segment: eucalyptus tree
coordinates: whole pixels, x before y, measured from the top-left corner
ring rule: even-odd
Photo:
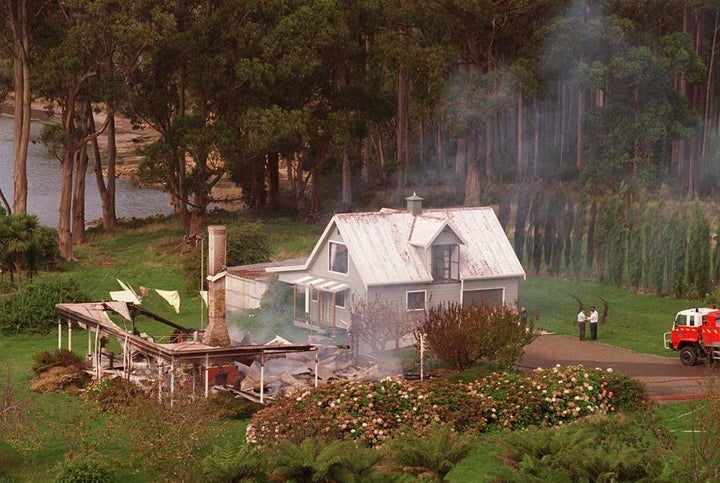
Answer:
[[[0,5],[0,21],[5,25],[2,29],[3,34],[0,46],[5,54],[12,60],[13,68],[13,93],[14,97],[13,126],[13,164],[14,168],[13,181],[14,194],[12,212],[17,213],[25,213],[27,206],[27,193],[28,189],[27,170],[27,157],[30,134],[31,103],[30,80],[30,51],[31,25],[30,18],[33,13],[39,11],[41,3],[31,0],[1,0]]]
[[[71,0],[47,4],[47,18],[51,18],[53,29],[44,33],[44,50],[35,70],[37,78],[37,94],[47,100],[52,109],[60,109],[61,125],[46,129],[45,136],[51,143],[51,148],[61,160],[62,175],[58,230],[59,248],[62,258],[73,259],[73,242],[82,242],[84,238],[84,179],[87,166],[87,145],[101,135],[113,121],[116,107],[115,102],[121,91],[129,68],[142,53],[145,44],[159,25],[153,14],[152,5],[125,0]],[[90,103],[105,101],[105,119],[100,127],[95,128]]]
[[[265,205],[265,178],[271,179],[271,190],[275,190],[279,160],[284,159],[294,204],[300,217],[319,209],[319,178],[337,163],[344,165],[344,198],[349,202],[352,198],[350,187],[350,161],[359,157],[359,141],[364,133],[363,106],[368,103],[356,67],[352,60],[362,55],[357,26],[351,27],[355,7],[336,0],[314,1],[299,0],[295,2],[265,2],[256,6],[248,18],[256,24],[257,33],[242,47],[231,75],[237,85],[249,86],[249,92],[239,96],[240,102],[232,103],[220,111],[221,117],[236,125],[239,133],[239,152],[229,165],[233,177],[243,188],[246,199],[253,206],[261,208]],[[311,188],[310,199],[312,205],[307,206],[307,188]],[[260,40],[257,51],[250,49],[256,39]]]
[[[544,74],[560,85],[557,102],[560,139],[558,150],[562,157],[573,146],[575,168],[599,187],[617,189],[623,179],[632,191],[637,186],[653,186],[667,170],[671,143],[690,134],[697,121],[675,87],[675,81],[680,75],[691,76],[697,73],[698,62],[690,38],[660,23],[642,21],[641,8],[623,9],[623,1],[605,4],[590,2],[589,7],[571,11],[548,25],[542,32],[549,46],[544,62]],[[574,132],[574,143],[564,137],[565,132]]]
[[[450,0],[439,2],[445,11],[446,20],[451,26],[448,30],[451,42],[458,54],[456,61],[457,69],[446,99],[445,110],[452,121],[457,140],[456,157],[456,173],[465,177],[465,204],[479,203],[483,178],[494,179],[499,160],[515,157],[518,181],[526,175],[529,155],[525,152],[537,130],[536,122],[532,124],[533,129],[526,129],[526,99],[538,95],[540,85],[538,69],[539,45],[534,33],[538,26],[555,13],[567,2],[556,0],[531,1],[519,0],[500,2],[489,0]],[[531,114],[538,120],[537,104],[533,104]],[[532,153],[535,161],[540,154],[536,143]]]
[[[185,116],[188,110],[186,79],[190,60],[190,45],[193,41],[191,30],[200,12],[196,12],[195,6],[198,2],[194,0],[183,0],[164,5],[164,14],[169,17],[167,28],[149,45],[147,50],[130,74],[128,81],[128,91],[122,108],[136,124],[146,123],[159,133],[160,143],[164,142],[174,121]],[[140,175],[147,174],[153,182],[160,183],[170,195],[174,213],[179,216],[183,226],[188,226],[190,221],[186,178],[187,165],[184,154],[178,148],[165,152],[163,147],[153,145],[144,153],[146,159],[141,164]],[[163,152],[160,159],[155,158],[153,152],[156,148]]]

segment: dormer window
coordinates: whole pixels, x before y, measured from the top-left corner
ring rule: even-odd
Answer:
[[[455,281],[459,280],[459,267],[458,254],[459,252],[457,244],[445,244],[441,245],[432,245],[432,276],[434,281]]]
[[[348,252],[345,244],[334,242],[329,242],[329,271],[339,273],[348,274]]]

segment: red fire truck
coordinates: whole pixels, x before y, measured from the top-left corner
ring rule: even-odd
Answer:
[[[664,342],[665,348],[680,352],[680,359],[684,365],[694,365],[700,361],[712,361],[720,359],[720,310],[713,308],[698,308],[683,310],[676,314],[672,331],[664,333]]]

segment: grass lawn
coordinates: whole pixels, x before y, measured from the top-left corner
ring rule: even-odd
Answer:
[[[0,369],[15,389],[16,397],[30,402],[39,445],[36,450],[20,453],[0,443],[0,458],[4,452],[22,463],[14,466],[13,477],[20,481],[51,481],[60,463],[73,454],[97,452],[107,461],[121,462],[128,459],[130,450],[123,431],[106,427],[107,421],[103,415],[95,413],[79,396],[68,394],[33,394],[28,388],[33,355],[45,350],[52,351],[57,347],[57,332],[42,336],[17,336],[0,338]],[[143,307],[187,327],[200,327],[201,307],[197,291],[187,289],[182,270],[185,231],[170,219],[132,227],[122,227],[115,235],[99,231],[89,233],[89,243],[75,249],[79,261],[63,264],[63,271],[78,281],[94,300],[108,300],[110,290],[120,290],[117,278],[137,289],[141,286],[166,290],[179,290],[182,302],[179,315],[153,291],[143,302]],[[599,338],[603,342],[641,352],[677,357],[662,347],[662,334],[670,329],[674,314],[681,309],[696,306],[693,301],[638,295],[612,287],[555,278],[531,276],[520,285],[520,305],[526,306],[531,314],[539,312],[539,326],[547,331],[575,335],[577,328],[572,324],[579,307],[573,295],[583,300],[586,306],[595,305],[602,314],[604,297],[609,303],[609,315],[606,323],[599,326]],[[310,254],[321,228],[282,220],[264,222],[272,236],[276,259],[291,258]],[[475,481],[497,462],[494,458],[502,432],[478,437],[479,447],[448,475],[448,481]],[[691,407],[687,402],[661,405],[660,413],[665,423],[682,438],[688,437],[686,431],[692,428]],[[247,421],[229,421],[224,424],[224,439],[243,441]],[[118,466],[118,481],[147,481],[145,473],[126,464]],[[82,355],[87,345],[87,334],[76,330],[73,334],[73,350]],[[62,346],[67,347],[66,332]],[[242,217],[228,220],[242,222]]]
[[[538,326],[543,329],[555,333],[577,336],[577,327],[574,323],[580,306],[574,297],[583,301],[587,313],[591,305],[595,305],[601,316],[603,312],[603,298],[608,302],[608,313],[607,322],[598,326],[598,339],[603,342],[639,352],[672,357],[677,357],[677,353],[665,349],[663,345],[663,334],[671,330],[675,314],[680,310],[699,306],[697,301],[641,295],[607,285],[601,285],[560,278],[537,276],[529,276],[519,287],[520,298],[519,305],[524,305],[531,315],[537,310],[539,314]]]

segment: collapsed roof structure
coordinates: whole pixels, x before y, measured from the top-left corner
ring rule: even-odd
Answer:
[[[67,348],[72,350],[72,329],[79,328],[86,330],[88,334],[87,356],[92,362],[93,375],[98,379],[111,374],[124,377],[147,387],[149,382],[157,382],[157,392],[168,391],[172,399],[179,382],[185,387],[190,383],[194,389],[198,380],[203,383],[205,397],[218,380],[217,376],[226,373],[225,368],[237,368],[239,363],[249,366],[255,361],[259,361],[259,380],[253,389],[257,389],[259,402],[265,403],[265,364],[271,359],[284,357],[296,353],[314,353],[314,368],[306,368],[314,377],[314,385],[318,384],[318,346],[314,344],[293,344],[279,339],[269,344],[250,344],[223,346],[209,345],[198,340],[201,333],[181,326],[128,302],[92,302],[88,303],[63,303],[56,306],[59,314],[58,329],[58,348],[62,348],[63,337],[62,332],[63,325],[67,326]],[[175,330],[162,341],[139,331],[135,319],[141,315],[171,327]],[[114,337],[121,346],[121,353],[117,355],[105,349],[108,336]],[[254,390],[246,395],[253,400]]]

